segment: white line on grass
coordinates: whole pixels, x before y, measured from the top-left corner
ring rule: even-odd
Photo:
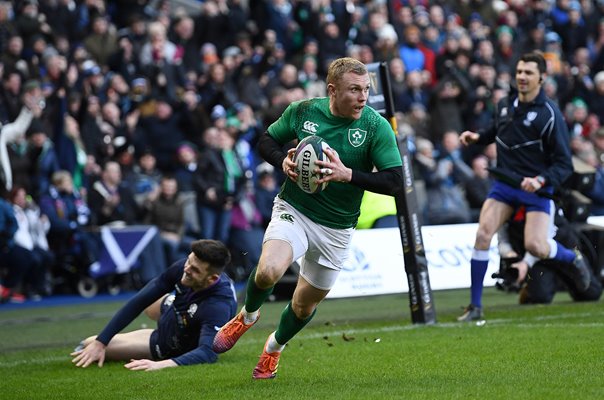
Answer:
[[[69,359],[64,356],[55,356],[51,357],[48,357],[36,359],[20,360],[11,361],[7,362],[0,362],[0,368],[10,368],[25,364],[29,366],[30,365],[41,365],[53,363],[59,361],[66,361]]]
[[[424,328],[448,329],[453,328],[457,329],[467,327],[476,327],[476,323],[444,322],[433,325],[423,325],[419,324],[411,325],[397,325],[372,328],[352,329],[324,330],[313,333],[303,333],[296,337],[302,339],[314,339],[326,337],[336,337],[344,335],[377,334],[390,332],[405,331]],[[534,323],[538,321],[556,320],[591,317],[597,317],[602,316],[604,312],[596,312],[594,313],[569,313],[554,315],[536,316],[529,319],[530,322],[521,321],[512,318],[487,320],[486,324],[480,326],[499,325],[514,325],[521,328],[559,328],[568,326],[568,324],[558,323]],[[55,356],[35,359],[0,362],[0,368],[10,368],[25,364],[30,365],[42,365],[60,361],[68,361],[65,356]],[[604,322],[588,322],[573,324],[576,326],[589,328],[604,328]],[[264,343],[265,339],[243,339],[240,344],[247,345],[256,345],[259,343]]]
[[[376,333],[376,334],[390,332],[405,331],[430,327],[447,329],[452,328],[479,327],[474,323],[446,322],[442,322],[434,325],[423,325],[419,324],[411,325],[398,325],[372,328],[352,329],[341,329],[330,331],[324,331],[312,333],[303,333],[296,337],[303,339],[314,339],[326,337],[335,337],[343,335],[354,335]],[[524,322],[517,319],[510,318],[508,319],[488,319],[485,325],[514,325],[525,328],[540,327],[552,328],[568,326],[568,324],[547,324]],[[569,313],[554,315],[538,316],[529,319],[535,321],[542,321],[603,316],[604,312],[588,313]],[[577,323],[576,326],[587,327],[604,327],[604,322],[595,322],[591,323]],[[265,339],[258,340],[252,339],[244,343],[251,344],[264,343]]]

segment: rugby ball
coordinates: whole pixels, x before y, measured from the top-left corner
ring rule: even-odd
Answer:
[[[326,188],[328,183],[318,184],[317,180],[322,178],[323,174],[313,172],[318,166],[314,163],[318,160],[325,160],[327,157],[323,150],[330,147],[323,139],[317,136],[311,135],[300,141],[296,148],[293,159],[296,164],[296,172],[298,176],[296,183],[299,188],[303,191],[310,194],[315,194],[320,192]]]

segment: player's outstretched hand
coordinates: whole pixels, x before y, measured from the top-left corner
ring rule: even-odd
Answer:
[[[318,168],[317,172],[323,174],[323,177],[316,182],[319,184],[332,181],[335,182],[350,182],[352,177],[352,170],[344,165],[339,157],[338,153],[334,150],[330,148],[325,148],[324,151],[327,156],[327,160],[323,161],[319,160],[315,161]]]
[[[150,371],[157,370],[169,367],[174,367],[178,365],[175,362],[169,359],[160,361],[154,361],[146,359],[141,359],[137,360],[131,359],[129,363],[123,365],[130,370],[139,371]]]
[[[467,146],[467,145],[475,143],[479,138],[479,134],[475,132],[469,131],[464,131],[460,136],[460,141],[463,145]]]
[[[105,358],[105,345],[97,340],[93,340],[82,349],[77,351],[72,352],[70,355],[73,356],[72,362],[78,367],[86,368],[93,363],[98,361],[98,366],[102,368]]]

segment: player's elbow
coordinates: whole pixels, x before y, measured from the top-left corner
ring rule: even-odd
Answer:
[[[389,180],[390,182],[388,195],[394,196],[399,195],[404,193],[404,181],[403,177],[402,168],[395,168],[390,171]]]

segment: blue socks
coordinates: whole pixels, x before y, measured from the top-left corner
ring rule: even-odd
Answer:
[[[569,249],[559,243],[559,242],[552,240],[549,241],[550,247],[550,258],[561,262],[568,263],[573,263],[576,256],[575,252]]]
[[[489,250],[480,250],[474,249],[472,254],[471,263],[471,304],[478,308],[482,308],[482,302],[483,282],[487,270],[489,259]]]

